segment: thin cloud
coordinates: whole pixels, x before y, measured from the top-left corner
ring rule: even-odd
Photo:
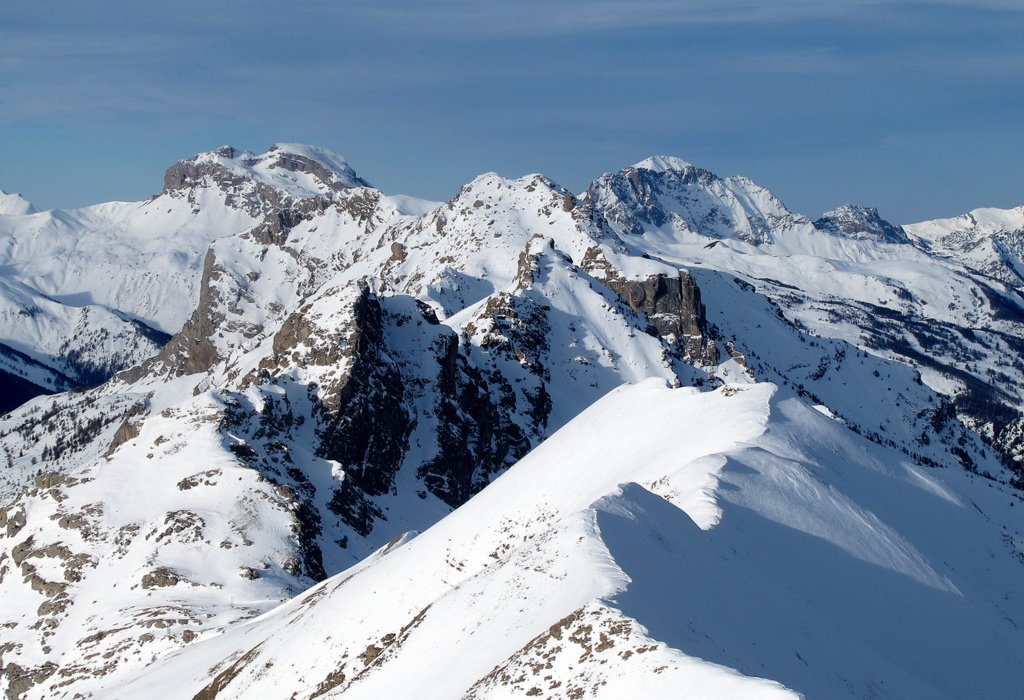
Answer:
[[[1024,11],[1024,5],[1015,0],[884,0],[780,0],[770,3],[757,3],[746,0],[640,0],[625,2],[618,0],[597,0],[589,2],[545,2],[538,0],[526,0],[516,3],[481,3],[475,0],[442,0],[428,4],[417,2],[361,3],[345,6],[344,13],[348,16],[405,32],[425,34],[513,37],[536,37],[583,34],[594,32],[706,24],[711,25],[746,24],[851,17],[870,17],[880,6],[888,9],[934,7],[950,7],[1017,12]]]

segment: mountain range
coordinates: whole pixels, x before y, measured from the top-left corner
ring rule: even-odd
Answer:
[[[443,204],[381,193],[339,157],[321,148],[280,143],[260,155],[225,147],[174,164],[150,200],[40,213],[20,196],[0,193],[0,460],[0,687],[10,698],[139,697],[236,698],[396,697],[1014,698],[1024,677],[1024,446],[1024,276],[1024,209],[979,209],[958,218],[895,226],[870,207],[842,205],[812,221],[745,177],[722,177],[674,157],[655,156],[599,178],[576,194],[538,173],[514,179],[484,173]]]

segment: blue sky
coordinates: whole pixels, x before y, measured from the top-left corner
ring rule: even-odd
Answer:
[[[478,173],[493,170],[510,177],[540,171],[573,190],[582,190],[591,179],[656,153],[677,155],[722,174],[745,174],[774,191],[791,209],[812,215],[847,201],[874,206],[898,223],[952,215],[980,206],[1018,206],[1024,197],[1024,2],[1017,0],[861,2],[814,0],[667,2],[663,0],[489,3],[481,0],[248,2],[66,2],[7,0],[0,29],[0,188],[21,192],[40,207],[68,207],[115,199],[141,199],[160,190],[163,171],[176,160],[225,144],[260,152],[276,141],[314,143],[342,153],[361,175],[385,191],[445,200]]]

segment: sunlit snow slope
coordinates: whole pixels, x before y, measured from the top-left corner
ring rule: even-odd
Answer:
[[[583,413],[471,501],[418,537],[407,537],[260,619],[172,656],[114,694],[121,698],[148,698],[173,684],[184,697],[402,698],[611,697],[777,698],[798,696],[829,698],[1015,698],[1024,668],[1021,606],[1022,520],[1005,496],[956,472],[928,472],[850,433],[842,425],[768,385],[731,385],[707,394],[650,381],[614,392]]]

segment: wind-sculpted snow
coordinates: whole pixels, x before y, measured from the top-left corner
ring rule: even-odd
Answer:
[[[669,388],[654,380],[614,392],[583,413],[459,510],[419,536],[396,544],[247,626],[191,647],[117,690],[118,697],[143,697],[172,681],[196,697],[521,697],[622,697],[622,692],[647,697],[827,697],[1013,697],[1022,667],[1018,613],[1007,602],[1020,596],[1020,562],[1004,555],[998,522],[1020,539],[1021,522],[1001,495],[955,471],[921,480],[887,452],[768,385],[729,386],[711,393]],[[979,549],[961,547],[966,539],[977,541]]]
[[[76,384],[65,356],[97,361],[115,378],[94,389],[35,398],[0,420],[0,601],[0,687],[13,697],[128,697],[180,686],[185,697],[621,697],[625,695],[719,697],[960,697],[975,685],[981,696],[1000,697],[1019,666],[1021,639],[1013,626],[1024,543],[1016,508],[1024,374],[1024,307],[1014,288],[932,250],[865,207],[842,207],[812,224],[746,178],[722,178],[673,157],[655,157],[601,178],[578,197],[543,176],[480,175],[444,204],[386,195],[361,180],[341,157],[310,147],[279,144],[260,156],[226,147],[169,168],[163,193],[148,202],[0,217],[0,286],[8,291],[0,367],[53,392]],[[884,644],[871,637],[890,609],[900,611]],[[938,669],[933,652],[945,643],[960,656]],[[983,678],[971,670],[985,654],[1001,669]],[[167,343],[139,320],[177,332]]]

